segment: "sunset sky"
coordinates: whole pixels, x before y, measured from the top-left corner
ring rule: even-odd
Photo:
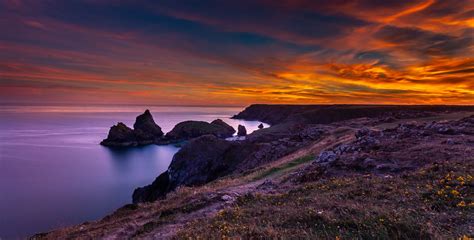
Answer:
[[[414,0],[410,1],[390,0],[317,0],[289,0],[189,1],[95,0],[71,1],[57,0],[0,0],[0,104],[24,103],[41,104],[101,104],[246,105],[252,103],[323,103],[420,104],[474,104],[474,0]]]

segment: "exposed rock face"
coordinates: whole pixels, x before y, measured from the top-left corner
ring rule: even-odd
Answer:
[[[133,194],[133,203],[151,201],[153,201],[165,196],[170,191],[181,185],[191,186],[204,184],[229,173],[229,171],[235,167],[236,162],[232,161],[232,158],[226,158],[226,153],[233,143],[219,138],[213,135],[207,135],[193,139],[175,154],[168,170],[157,178],[152,184],[135,190]]]
[[[214,135],[205,135],[191,140],[175,154],[168,170],[165,175],[160,175],[151,185],[135,190],[133,197],[134,202],[153,201],[165,196],[169,192],[182,185],[189,186],[200,185],[230,174],[242,172],[275,160],[292,152],[302,147],[320,137],[325,132],[321,129],[317,130],[315,126],[311,126],[305,131],[305,127],[298,130],[308,132],[307,134],[301,135],[294,127],[284,126],[282,132],[280,128],[275,129],[269,128],[261,130],[258,136],[248,135],[248,139],[241,141],[227,141],[219,138]]]
[[[261,122],[258,126],[259,129],[263,129],[264,127],[264,126]]]
[[[240,136],[246,136],[247,134],[247,132],[245,126],[241,125],[238,125],[238,131],[237,135]]]
[[[120,122],[116,125],[112,127],[109,131],[108,137],[101,142],[101,145],[113,147],[125,147],[141,145],[145,145],[155,143],[163,137],[163,133],[160,127],[155,123],[153,118],[149,110],[146,110],[143,114],[139,115],[136,119],[133,130],[124,124]]]
[[[152,184],[139,188],[135,189],[132,196],[133,202],[133,203],[146,202],[154,201],[162,197],[164,197],[169,190],[170,185],[169,182],[169,175],[168,171],[165,171],[165,172],[161,174],[154,180]]]
[[[231,167],[235,165],[231,158],[226,158],[226,153],[232,145],[234,143],[221,139],[220,139],[213,135],[206,135],[192,140],[175,154],[168,170],[172,188],[182,185],[190,186],[193,185],[200,185],[211,181],[226,174]]]
[[[185,121],[177,124],[171,131],[166,134],[166,139],[176,141],[180,141],[187,140],[210,134],[215,136],[221,138],[231,137],[235,131],[234,129],[222,121],[217,121],[216,119],[217,123],[210,123],[202,121]]]
[[[149,110],[147,110],[142,114],[138,116],[137,116],[136,120],[134,124],[134,128],[135,134],[136,134],[138,139],[147,140],[151,140],[153,141],[162,137],[163,133],[160,127],[155,123],[153,118]]]
[[[118,124],[111,127],[108,134],[107,138],[102,141],[101,145],[118,147],[121,146],[136,146],[137,144],[136,138],[134,133],[133,130],[120,121]]]
[[[452,159],[462,159],[461,155],[452,154],[453,150],[466,155],[474,155],[474,115],[457,121],[424,123],[406,123],[400,124],[396,127],[380,131],[367,128],[362,128],[355,133],[356,139],[349,143],[340,145],[322,152],[314,161],[314,165],[325,167],[330,173],[335,174],[354,172],[372,172],[384,174],[389,173],[395,173],[418,168],[427,164],[435,163],[437,161],[448,161]]]

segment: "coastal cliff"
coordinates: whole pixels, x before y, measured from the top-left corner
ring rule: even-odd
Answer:
[[[395,105],[279,105],[253,104],[244,109],[243,111],[233,116],[234,119],[253,120],[264,122],[273,125],[288,122],[296,122],[308,124],[327,124],[335,122],[364,117],[384,117],[405,118],[426,116],[433,113],[437,113],[459,111],[474,111],[474,106],[460,106],[438,105],[415,105],[411,106]]]
[[[204,135],[192,139],[174,156],[168,171],[160,175],[149,185],[136,189],[133,195],[134,204],[127,205],[101,220],[34,236],[38,239],[75,238],[97,238],[186,239],[191,237],[204,238],[328,238],[393,238],[402,239],[455,238],[469,235],[472,220],[474,161],[474,106],[416,106],[412,107],[394,106],[329,106],[319,107],[307,106],[287,107],[258,105],[264,113],[255,113],[246,109],[243,115],[250,119],[274,123],[271,127],[254,131],[240,141],[227,141],[212,135]],[[293,115],[271,119],[267,112],[292,112]],[[335,114],[330,117],[318,117],[322,112]]]

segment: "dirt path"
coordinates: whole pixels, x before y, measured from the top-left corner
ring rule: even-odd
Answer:
[[[219,211],[232,205],[236,198],[245,194],[260,191],[256,188],[267,181],[279,182],[277,180],[287,173],[292,172],[310,163],[303,163],[290,168],[285,169],[275,174],[270,175],[255,181],[255,176],[259,174],[263,171],[283,165],[296,159],[310,155],[316,155],[326,149],[342,143],[345,143],[353,140],[354,136],[354,132],[352,129],[348,129],[341,134],[331,134],[309,146],[283,157],[267,166],[263,169],[254,173],[250,174],[228,184],[216,188],[215,194],[222,196],[228,196],[229,200],[216,201],[203,208],[191,213],[178,215],[172,222],[163,224],[147,234],[139,235],[141,239],[159,238],[160,239],[170,239],[190,221],[195,221],[204,218],[209,218],[215,215]]]

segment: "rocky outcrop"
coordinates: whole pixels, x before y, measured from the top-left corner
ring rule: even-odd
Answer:
[[[136,138],[136,137],[132,129],[127,126],[124,123],[120,122],[118,124],[111,127],[108,134],[107,138],[105,139],[100,143],[101,145],[117,147],[126,146],[135,146],[138,144]]]
[[[163,133],[160,127],[155,123],[153,118],[149,110],[146,110],[143,114],[139,115],[136,119],[133,130],[124,124],[120,122],[112,127],[109,131],[107,138],[103,140],[100,144],[105,146],[116,147],[125,147],[143,145],[152,144],[158,142],[163,137]]]
[[[247,134],[247,132],[245,126],[241,125],[238,125],[238,131],[237,135],[240,136],[246,136]]]
[[[133,203],[141,202],[152,201],[164,196],[170,191],[181,185],[192,186],[204,184],[227,174],[234,168],[236,164],[231,157],[227,157],[226,153],[234,143],[218,138],[213,135],[206,135],[194,139],[184,146],[175,154],[171,163],[167,171],[156,178],[152,184],[135,190],[133,194]]]
[[[297,130],[294,127],[284,126],[285,132],[278,128],[275,131],[279,133],[277,135],[272,128],[263,129],[259,131],[258,136],[253,136],[256,132],[248,135],[248,139],[240,141],[229,141],[219,138],[214,135],[205,135],[191,140],[186,144],[175,154],[168,170],[157,178],[152,184],[135,190],[133,197],[134,203],[141,202],[153,201],[165,196],[169,192],[180,186],[192,186],[204,184],[220,177],[235,173],[240,173],[254,168],[275,160],[292,152],[312,142],[322,136],[324,132],[322,129],[316,130],[317,126],[310,126],[308,129],[304,128]],[[299,134],[300,131],[307,132],[306,134]]]
[[[171,131],[166,134],[165,139],[172,141],[181,141],[188,140],[199,137],[205,135],[213,135],[219,138],[225,138],[230,137],[236,132],[233,128],[221,120],[219,119],[210,123],[202,121],[185,121],[177,124]]]
[[[138,116],[137,116],[136,120],[134,124],[134,131],[137,137],[137,139],[155,141],[160,138],[164,135],[160,127],[155,123],[153,118],[149,110],[147,110],[142,114]]]
[[[337,175],[342,173],[346,174],[352,172],[373,173],[382,174],[403,172],[408,170],[417,169],[422,166],[429,164],[433,164],[439,161],[450,161],[456,159],[462,159],[461,154],[470,155],[474,154],[473,150],[474,136],[474,116],[473,116],[454,121],[447,121],[426,123],[408,122],[400,124],[396,127],[383,130],[378,130],[367,128],[362,128],[355,132],[355,140],[348,143],[339,145],[321,152],[314,161],[314,165],[325,167],[327,171]],[[456,150],[460,150],[461,155],[451,154]]]

